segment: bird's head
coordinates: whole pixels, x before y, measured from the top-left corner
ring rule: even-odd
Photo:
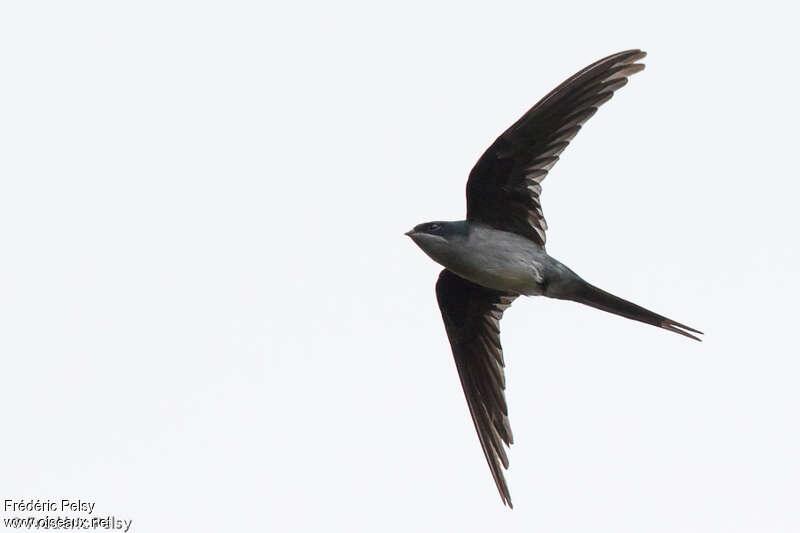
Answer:
[[[404,234],[411,238],[427,255],[440,264],[444,264],[448,257],[455,253],[454,248],[459,242],[467,237],[469,228],[466,221],[449,222],[445,221],[435,221],[420,224]]]

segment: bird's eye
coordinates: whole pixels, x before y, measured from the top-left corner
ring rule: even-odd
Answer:
[[[429,230],[432,231],[438,231],[440,228],[440,224],[436,223],[432,223],[431,225],[430,223]]]

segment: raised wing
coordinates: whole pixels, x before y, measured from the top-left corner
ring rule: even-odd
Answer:
[[[508,459],[503,444],[510,445],[513,441],[504,393],[505,386],[503,353],[499,337],[499,322],[505,309],[510,306],[516,295],[486,288],[468,281],[445,269],[441,272],[436,287],[437,298],[463,389],[482,448],[503,502],[512,507],[509,491],[501,467],[508,469]]]
[[[518,233],[544,245],[547,226],[540,204],[541,182],[558,159],[560,154],[579,131],[583,123],[593,116],[599,106],[609,100],[615,91],[625,85],[629,76],[644,69],[644,64],[635,62],[647,55],[641,50],[630,50],[606,57],[585,68],[568,79],[542,99],[501,135],[485,152],[471,171],[467,185],[467,220],[485,223],[497,229]]]

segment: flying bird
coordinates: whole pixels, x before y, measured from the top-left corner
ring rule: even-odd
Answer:
[[[503,470],[509,468],[505,447],[513,443],[505,395],[504,358],[499,336],[499,323],[504,312],[518,296],[541,296],[578,302],[608,312],[656,326],[696,340],[702,332],[655,313],[591,285],[562,263],[548,255],[545,248],[547,226],[540,203],[541,183],[585,122],[628,81],[628,77],[644,69],[644,64],[638,62],[647,54],[640,50],[628,50],[601,59],[573,75],[543,98],[493,142],[471,170],[466,187],[466,220],[426,222],[405,233],[432,259],[444,267],[436,284],[436,295],[470,413],[484,454],[504,504],[513,507]]]

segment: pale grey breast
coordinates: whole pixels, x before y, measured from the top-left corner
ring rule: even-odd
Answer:
[[[445,267],[462,277],[486,287],[527,295],[542,294],[547,270],[552,259],[547,255],[543,247],[532,241],[515,233],[501,231],[485,226],[471,225],[469,233],[464,239],[460,239]]]

